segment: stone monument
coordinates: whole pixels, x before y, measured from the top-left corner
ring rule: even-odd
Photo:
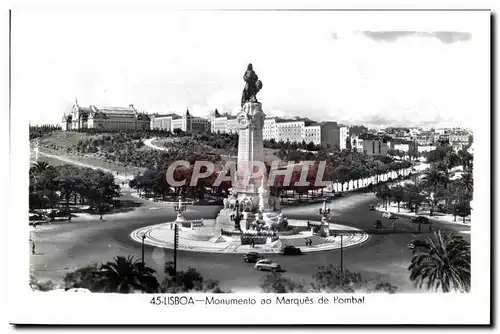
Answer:
[[[241,100],[241,110],[237,115],[239,139],[238,143],[237,166],[236,177],[233,177],[231,196],[224,201],[225,205],[216,219],[216,228],[222,228],[229,231],[234,230],[235,225],[230,218],[233,213],[236,202],[240,205],[244,213],[244,219],[240,225],[243,229],[259,217],[258,212],[263,217],[263,221],[272,224],[280,217],[279,211],[275,211],[268,203],[275,203],[275,199],[271,198],[266,183],[266,172],[264,163],[263,140],[263,133],[264,121],[266,116],[262,109],[261,103],[257,100],[256,95],[262,87],[262,83],[253,69],[253,64],[249,64],[243,78],[245,82]],[[257,168],[262,172],[260,178],[250,178]]]

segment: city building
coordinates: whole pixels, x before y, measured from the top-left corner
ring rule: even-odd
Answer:
[[[351,150],[356,151],[360,153],[362,153],[364,152],[363,145],[363,139],[359,137],[361,136],[359,135],[352,135],[348,138],[350,138]]]
[[[267,116],[264,121],[263,134],[263,139],[265,140],[269,140],[273,139],[276,140],[276,123],[277,117],[271,117]]]
[[[302,118],[286,119],[278,117],[266,116],[263,128],[263,140],[273,140],[277,142],[283,142],[312,143],[326,147],[333,147],[337,146],[341,149],[345,149],[349,134],[349,127],[343,125],[339,125],[335,122],[314,122],[307,118]],[[237,133],[238,129],[237,117],[226,114],[222,115],[216,110],[210,115],[210,131],[224,133]]]
[[[418,145],[417,150],[419,152],[428,152],[436,150],[436,146],[434,145]]]
[[[433,131],[423,131],[413,136],[412,135],[412,139],[420,146],[421,144],[422,146],[429,145],[433,144],[435,141],[435,136]]]
[[[172,126],[172,119],[180,117],[182,117],[174,113],[173,113],[168,114],[160,115],[162,114],[156,114],[150,115],[151,121],[150,129],[154,130],[159,130],[170,131]]]
[[[278,119],[276,122],[276,137],[275,139],[278,143],[279,141],[288,142],[300,142],[304,141],[306,121],[305,119],[296,118],[291,120],[289,119]],[[308,122],[307,125],[309,125],[313,122]]]
[[[182,116],[172,113],[163,115],[155,114],[151,116],[151,129],[158,130],[163,130],[173,132],[177,129],[179,129],[182,131],[190,133],[199,133],[208,132],[210,129],[210,122],[206,119],[199,117],[192,116],[188,110],[186,110],[185,114]]]
[[[450,143],[455,142],[464,144],[464,145],[469,143],[469,133],[462,131],[458,131],[454,132],[451,132],[448,136]]]
[[[225,133],[227,128],[227,116],[221,116],[217,109],[215,109],[215,110],[210,116],[210,131],[214,133]]]
[[[226,133],[238,133],[239,129],[239,125],[236,116],[228,115],[227,118],[227,122]]]
[[[97,107],[93,105],[86,107],[80,106],[76,100],[69,115],[63,115],[61,123],[62,130],[67,131],[73,130],[77,131],[85,129],[112,130],[150,130],[150,116],[142,112],[137,111],[132,104],[127,107]]]
[[[339,148],[342,150],[347,148],[347,144],[348,138],[350,134],[349,129],[349,127],[341,124],[339,124]]]
[[[236,116],[230,115],[227,113],[221,115],[216,108],[215,110],[210,116],[210,131],[215,133],[219,132],[220,133],[238,133],[238,125],[237,121]]]
[[[372,155],[387,155],[388,147],[386,140],[379,136],[371,134],[366,133],[358,136],[358,142],[361,138],[362,142],[362,150],[365,154]]]

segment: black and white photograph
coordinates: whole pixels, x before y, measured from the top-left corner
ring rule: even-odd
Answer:
[[[15,323],[56,324],[457,324],[488,324],[490,301],[490,20],[490,11],[189,10],[109,8],[78,9],[51,7],[11,10],[10,210],[14,210],[5,239],[15,245],[9,253],[16,263],[16,285],[27,299],[15,301]],[[471,315],[465,311],[477,306],[484,314]]]

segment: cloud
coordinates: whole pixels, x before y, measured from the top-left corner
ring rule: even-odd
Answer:
[[[379,42],[383,41],[388,42],[393,42],[399,39],[412,36],[413,37],[425,37],[436,38],[442,42],[446,44],[451,44],[457,42],[465,42],[471,40],[472,34],[467,32],[445,31],[424,32],[418,31],[360,31],[363,35],[371,39]]]

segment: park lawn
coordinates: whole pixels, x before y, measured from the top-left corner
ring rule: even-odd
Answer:
[[[54,145],[63,149],[76,146],[80,140],[84,139],[89,138],[89,134],[77,132],[56,131],[49,135],[39,138],[40,146],[49,146],[49,147]]]

